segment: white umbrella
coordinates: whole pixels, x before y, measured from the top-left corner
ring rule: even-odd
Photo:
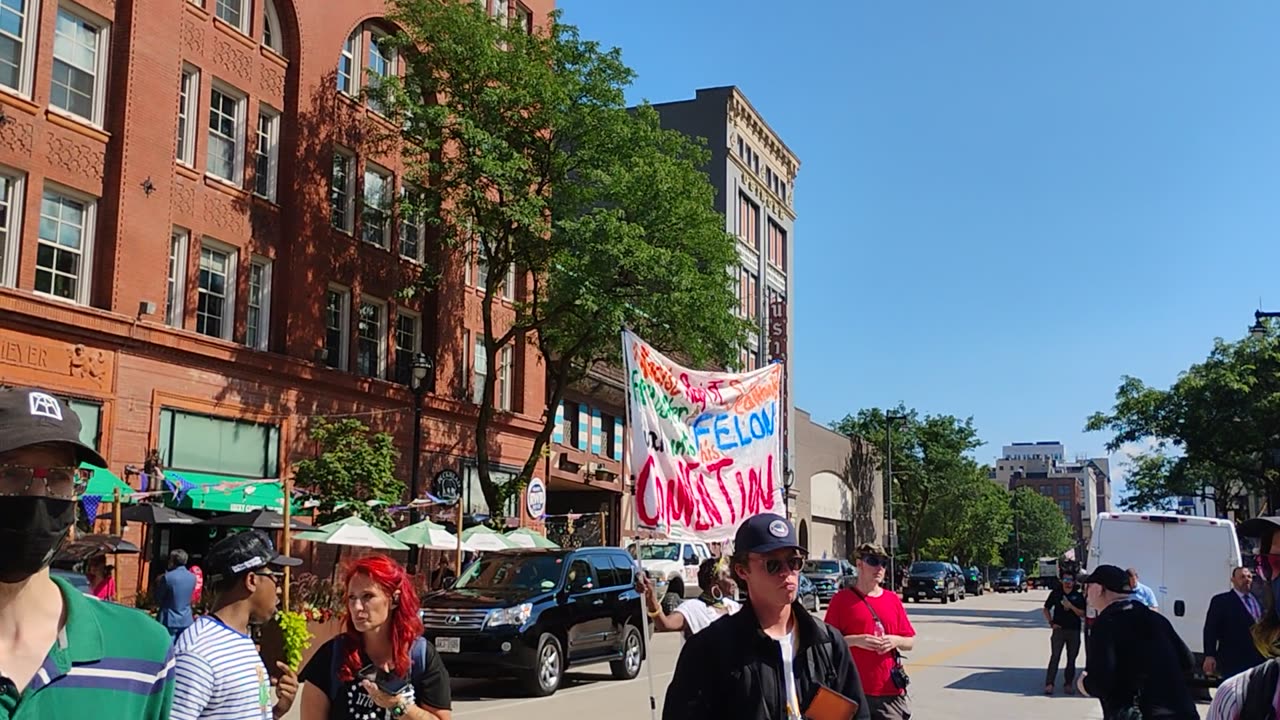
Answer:
[[[362,547],[385,550],[408,550],[409,546],[377,528],[370,525],[358,517],[353,516],[349,518],[322,526],[314,530],[297,533],[293,538],[329,544]]]
[[[424,520],[392,533],[392,537],[409,545],[413,545],[425,549],[445,551],[457,550],[458,538],[453,534],[447,531],[444,527],[429,520]]]
[[[463,548],[474,551],[496,551],[517,548],[521,546],[497,532],[485,526],[477,526],[466,530],[462,534]]]

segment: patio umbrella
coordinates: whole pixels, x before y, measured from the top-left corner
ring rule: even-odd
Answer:
[[[295,539],[329,544],[371,548],[385,550],[408,550],[409,546],[358,517],[354,516],[310,530],[298,533]]]
[[[517,548],[521,546],[497,532],[483,525],[479,525],[466,530],[462,534],[463,548],[474,551],[496,551]]]
[[[194,525],[202,523],[202,519],[173,509],[166,506],[148,503],[127,506],[123,509],[122,518],[127,521],[153,525]],[[101,519],[113,519],[113,512],[97,516]]]
[[[92,534],[83,536],[61,548],[56,555],[57,559],[75,562],[83,561],[100,554],[135,554],[140,552],[139,548],[131,542],[117,536],[101,534]]]
[[[282,514],[273,510],[260,509],[248,512],[217,516],[205,521],[206,525],[229,527],[249,528],[267,530],[282,530],[284,526],[284,519]],[[290,527],[295,530],[313,530],[312,525],[295,517],[290,517]]]
[[[539,533],[527,528],[521,528],[506,533],[505,537],[509,540],[522,547],[531,548],[559,548],[560,546]]]
[[[452,551],[456,549],[458,540],[455,535],[447,531],[444,527],[429,520],[424,520],[393,532],[391,536],[407,544],[430,550]]]

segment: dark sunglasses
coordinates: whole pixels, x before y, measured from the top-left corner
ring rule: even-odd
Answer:
[[[868,555],[861,558],[864,563],[873,567],[880,567],[888,564],[888,558],[874,555]]]
[[[785,566],[789,572],[798,572],[802,570],[806,561],[804,557],[799,555],[795,555],[785,559],[771,558],[764,558],[764,564],[766,573],[770,575],[775,575],[782,571]]]
[[[277,585],[283,577],[283,573],[271,571],[259,571],[252,574],[262,577],[271,578]]]

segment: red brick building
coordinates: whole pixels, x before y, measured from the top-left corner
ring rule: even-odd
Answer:
[[[508,348],[496,369],[475,361],[475,328],[479,328],[478,268],[448,260],[437,291],[417,301],[397,298],[431,254],[419,223],[382,211],[403,185],[400,161],[365,147],[362,131],[378,114],[359,99],[361,83],[400,67],[394,55],[379,48],[386,5],[376,0],[317,2],[282,0],[13,0],[0,11],[0,159],[0,384],[36,384],[72,398],[114,473],[124,478],[126,465],[141,467],[149,449],[159,449],[167,467],[240,478],[282,478],[293,459],[307,452],[307,425],[317,415],[354,414],[395,436],[408,481],[413,396],[406,380],[412,354],[420,349],[434,361],[434,390],[424,402],[423,478],[451,468],[468,481],[474,473],[472,386],[478,373],[498,372],[501,413],[489,446],[500,470],[521,466],[544,411],[544,374],[533,345]],[[544,21],[554,0],[484,0],[491,11],[528,26]],[[468,494],[468,508],[483,510],[483,497]]]

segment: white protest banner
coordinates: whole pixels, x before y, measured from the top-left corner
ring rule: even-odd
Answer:
[[[630,472],[634,477],[635,515],[639,528],[665,533],[682,532],[710,542],[731,539],[739,524],[747,517],[764,512],[783,514],[781,462],[782,452],[781,364],[775,364],[744,374],[693,371],[677,364],[625,329],[622,340],[627,379]]]

